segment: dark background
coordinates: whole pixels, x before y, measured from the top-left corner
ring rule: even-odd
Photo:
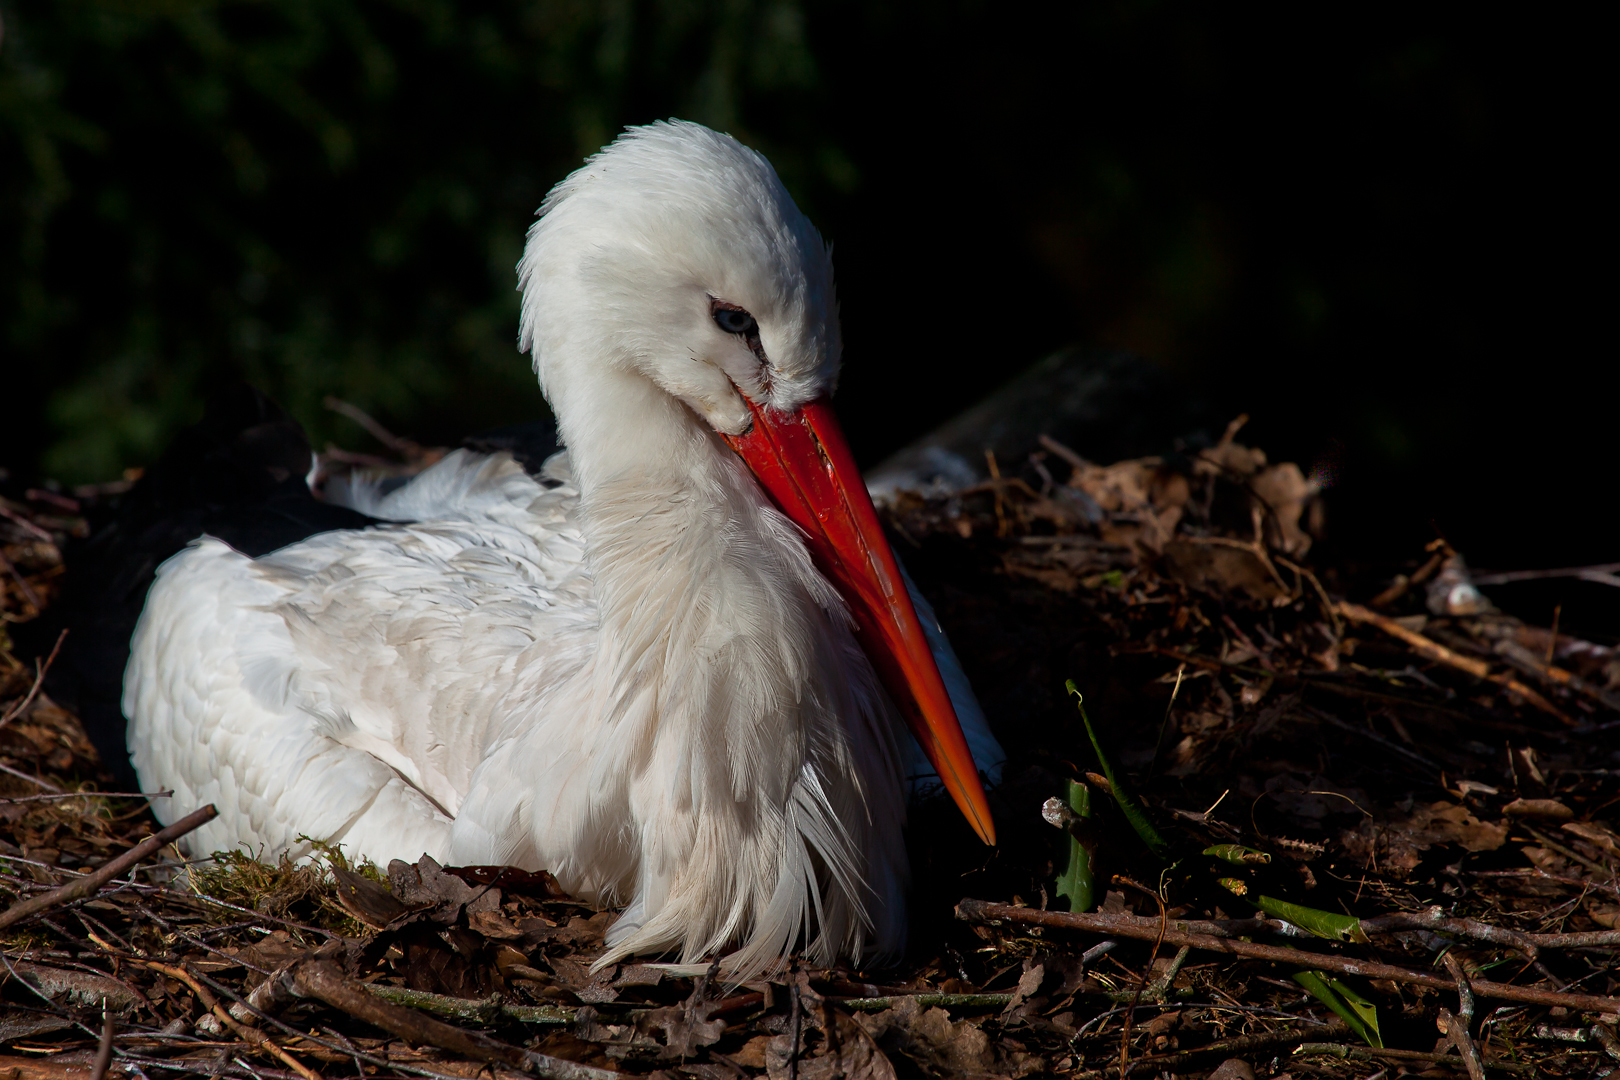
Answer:
[[[530,417],[543,408],[525,357],[517,355],[513,264],[544,191],[623,126],[678,114],[731,132],[767,154],[836,249],[848,363],[838,403],[858,455],[871,464],[1053,349],[1070,344],[1134,350],[1221,414],[1252,413],[1246,441],[1338,475],[1330,506],[1334,542],[1372,559],[1411,555],[1437,532],[1489,569],[1568,565],[1620,559],[1611,531],[1612,177],[1596,160],[1612,137],[1595,27],[1524,9],[1084,3],[1048,8],[1003,3],[341,0],[0,0],[0,396],[0,462],[16,479],[103,480],[152,459],[221,373],[241,374],[279,398],[323,441],[364,448],[367,437],[320,404],[335,393],[425,443]],[[1607,621],[1600,585],[1514,593],[1538,622],[1563,601],[1566,625]]]

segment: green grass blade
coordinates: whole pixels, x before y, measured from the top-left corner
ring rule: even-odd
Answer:
[[[1056,894],[1068,898],[1070,912],[1088,912],[1094,907],[1096,893],[1092,852],[1070,831],[1069,836],[1069,858],[1067,866],[1057,880]],[[1090,788],[1086,784],[1070,780],[1067,786],[1067,800],[1069,807],[1079,818],[1088,819],[1092,816]]]
[[[1294,980],[1346,1022],[1353,1032],[1371,1047],[1383,1048],[1376,1006],[1341,982],[1327,978],[1323,973],[1315,971],[1302,971],[1294,974]]]
[[[1105,776],[1108,780],[1113,797],[1135,832],[1154,855],[1162,859],[1168,854],[1168,845],[1148,819],[1140,806],[1123,783],[1103,749],[1083,704],[1083,697],[1072,680],[1066,680],[1066,689],[1076,697],[1081,718]]]

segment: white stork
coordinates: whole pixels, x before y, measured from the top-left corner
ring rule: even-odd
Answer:
[[[220,816],[191,837],[191,851],[305,852],[312,837],[362,857],[547,868],[573,894],[624,907],[603,963],[634,953],[676,953],[687,963],[730,949],[725,967],[738,977],[773,966],[802,938],[816,961],[899,949],[904,933],[902,716],[973,828],[989,844],[995,832],[972,755],[908,592],[828,403],[841,351],[829,252],[762,156],[699,125],[673,121],[627,131],[548,194],[520,264],[521,334],[567,447],[532,478],[507,455],[457,451],[398,490],[352,489],[349,504],[389,524],[319,534],[255,560],[205,535],[163,565],[138,621],[123,690],[130,750],[144,790],[173,789],[173,814],[212,801]]]

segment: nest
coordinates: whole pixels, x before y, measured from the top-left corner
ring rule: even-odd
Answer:
[[[897,498],[886,510],[897,549],[935,606],[1010,758],[993,800],[1002,846],[980,847],[948,803],[913,809],[913,947],[904,962],[882,970],[786,965],[774,978],[741,985],[637,962],[592,969],[615,914],[573,901],[546,875],[432,864],[351,865],[339,849],[272,866],[236,853],[186,866],[136,793],[112,793],[78,722],[41,690],[46,663],[0,651],[0,869],[4,901],[0,1070],[18,1078],[200,1075],[252,1078],[522,1075],[592,1078],[624,1073],[693,1077],[1272,1076],[1593,1076],[1620,1065],[1614,956],[1620,945],[1620,843],[1610,815],[1620,800],[1620,660],[1611,649],[1494,610],[1461,556],[1439,539],[1402,567],[1372,570],[1311,560],[1323,524],[1320,481],[1238,442],[1238,424],[1214,447],[1192,455],[1093,465],[1056,443],[963,492]],[[0,505],[0,600],[8,624],[37,618],[59,585],[64,545],[107,491],[18,493]]]

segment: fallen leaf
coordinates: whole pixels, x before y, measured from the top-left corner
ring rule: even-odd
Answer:
[[[1507,804],[1503,809],[1503,813],[1510,817],[1545,820],[1566,821],[1574,817],[1574,811],[1563,803],[1554,799],[1530,799],[1518,798]]]
[[[1254,544],[1218,537],[1193,537],[1181,536],[1163,545],[1164,570],[1169,577],[1190,587],[1218,595],[1242,596],[1263,603],[1271,603],[1291,595],[1264,552]]]
[[[995,1053],[987,1036],[974,1020],[953,1021],[943,1008],[923,1009],[914,999],[904,998],[891,1009],[855,1019],[886,1052],[904,1054],[930,1073],[971,1077],[997,1075]]]
[[[488,939],[506,942],[522,940],[525,935],[524,931],[505,917],[499,910],[468,910],[468,928]]]
[[[713,1018],[712,1014],[720,999],[710,994],[710,980],[707,976],[696,979],[692,994],[681,1004],[652,1010],[637,1017],[635,1025],[638,1032],[662,1045],[664,1057],[683,1061],[694,1056],[699,1049],[712,1045],[720,1039],[726,1025],[724,1020]]]
[[[731,1061],[746,1068],[761,1070],[766,1069],[767,1059],[767,1049],[772,1037],[765,1035],[752,1037],[737,1053],[729,1055]]]
[[[360,922],[374,929],[383,929],[397,919],[413,910],[412,906],[403,902],[379,882],[339,866],[333,866],[331,870],[336,884],[337,897],[341,905]]]
[[[1620,856],[1620,841],[1612,832],[1596,824],[1581,822],[1569,822],[1562,825],[1561,829],[1591,844],[1610,856]]]
[[[790,1036],[780,1035],[768,1040],[765,1066],[769,1080],[787,1080],[791,1075],[803,1080],[896,1080],[896,1073],[886,1054],[860,1022],[841,1011],[827,1007],[819,1025],[824,1037],[814,1054],[800,1057],[789,1069]]]
[[[1455,842],[1471,852],[1496,851],[1506,842],[1508,829],[1504,824],[1483,822],[1463,805],[1441,801],[1416,809],[1405,826],[1424,844]]]
[[[504,866],[466,866],[462,867],[444,867],[444,872],[453,875],[469,885],[479,887],[498,885],[504,894],[529,896],[540,900],[561,900],[570,898],[549,871],[526,871]]]
[[[389,864],[388,875],[394,894],[408,906],[429,908],[432,920],[443,923],[457,922],[462,911],[498,911],[501,903],[501,892],[492,886],[471,886],[456,876],[447,872],[432,858],[424,854],[414,865],[396,859]]]

